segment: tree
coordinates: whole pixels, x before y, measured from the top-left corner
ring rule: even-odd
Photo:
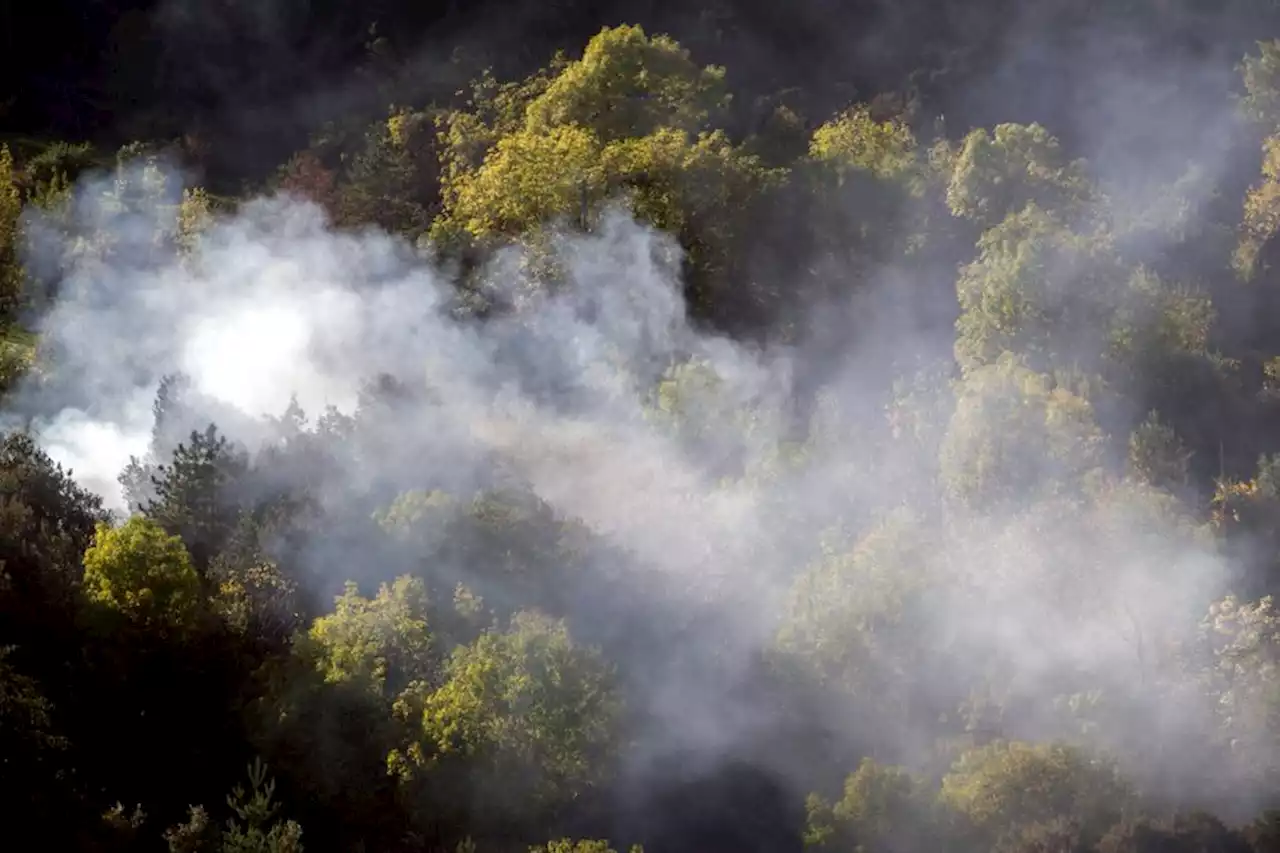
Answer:
[[[985,232],[978,242],[978,258],[964,267],[956,286],[961,312],[957,323],[956,358],[965,369],[990,363],[1009,351],[1023,356],[1041,370],[1094,358],[1105,352],[1106,330],[1112,322],[1121,284],[1127,274],[1108,250],[1105,238],[1079,234],[1065,227],[1056,208],[1043,208],[1033,204],[1015,211]]]
[[[5,589],[0,600],[20,601],[30,609],[43,597],[48,601],[64,600],[81,576],[81,558],[93,539],[98,524],[106,519],[101,498],[78,485],[67,471],[49,457],[28,433],[7,433],[0,442],[0,563]]]
[[[1096,847],[1098,853],[1163,853],[1167,851],[1182,853],[1248,853],[1250,846],[1241,835],[1225,826],[1220,820],[1203,813],[1178,814],[1171,818],[1158,819],[1142,816],[1120,822],[1105,834]]]
[[[864,759],[856,771],[845,780],[842,797],[832,806],[819,797],[811,796],[808,802],[807,848],[824,851],[852,851],[856,853],[923,853],[936,845],[933,808],[929,798],[932,793],[922,782],[900,767],[882,765],[871,759]]]
[[[426,233],[440,205],[440,183],[443,153],[436,125],[445,119],[438,111],[394,108],[386,118],[367,129],[357,150],[344,163],[341,172],[328,168],[314,147],[299,154],[288,164],[281,187],[308,197],[326,209],[338,225],[355,227],[374,224],[412,239]]]
[[[951,179],[947,191],[947,200],[953,214],[973,220],[985,229],[996,225],[1009,215],[1019,213],[1031,203],[1067,218],[1080,211],[1092,193],[1082,162],[1068,160],[1058,141],[1041,125],[1000,124],[991,132],[977,128],[968,134],[951,162]]]
[[[663,37],[648,38],[638,27],[606,28],[589,43],[581,60],[561,62],[517,87],[499,88],[466,115],[456,113],[449,119],[442,192],[443,208],[432,226],[432,236],[445,245],[478,241],[486,244],[523,237],[534,238],[545,226],[592,219],[602,203],[623,199],[638,217],[676,235],[687,252],[688,293],[695,312],[706,318],[728,310],[718,289],[727,288],[733,275],[750,273],[736,266],[737,249],[747,245],[743,227],[760,195],[785,178],[710,124],[717,103],[720,71],[697,69],[678,46]],[[747,313],[758,310],[762,294],[754,290],[738,310]]]
[[[1241,101],[1241,106],[1249,119],[1262,124],[1280,126],[1280,40],[1273,39],[1256,43],[1257,52],[1246,56],[1239,66],[1240,75],[1245,88],[1245,94]]]
[[[151,479],[155,495],[143,508],[144,514],[169,532],[179,536],[190,552],[193,564],[200,573],[206,572],[211,562],[236,527],[241,513],[240,496],[235,491],[247,469],[247,460],[212,424],[202,433],[192,432],[189,443],[179,444],[173,452],[171,462],[159,466]]]
[[[89,600],[119,612],[132,620],[157,631],[180,630],[189,625],[200,608],[202,591],[200,579],[180,538],[166,533],[157,523],[135,515],[120,527],[113,528],[104,523],[99,524],[93,544],[84,553],[84,590]]]
[[[888,749],[894,746],[895,727],[909,730],[914,720],[928,718],[935,709],[919,705],[924,694],[913,674],[929,679],[916,639],[925,626],[918,621],[927,613],[927,600],[941,594],[947,581],[935,572],[936,534],[920,520],[900,511],[876,524],[846,550],[829,547],[819,563],[797,579],[791,591],[790,605],[777,639],[779,650],[794,656],[823,683],[850,698],[863,718],[866,731],[878,731],[878,738]]]
[[[1189,484],[1189,464],[1191,455],[1172,428],[1160,419],[1158,412],[1152,412],[1129,436],[1129,468],[1133,475],[1155,487],[1176,491],[1186,488]]]
[[[4,758],[0,763],[0,793],[10,805],[16,823],[55,837],[66,830],[58,825],[79,808],[68,774],[68,741],[58,730],[54,722],[54,708],[36,680],[18,671],[11,661],[13,648],[0,648],[0,753]]]
[[[437,681],[438,656],[427,620],[429,606],[425,586],[421,580],[405,576],[390,584],[382,584],[373,600],[360,597],[355,583],[348,583],[345,593],[336,599],[334,612],[315,621],[309,632],[309,638],[318,650],[317,667],[327,681],[333,683],[349,682],[390,702],[407,689]]]
[[[287,647],[302,624],[302,604],[297,584],[283,573],[278,564],[263,554],[256,541],[240,549],[234,541],[213,562],[209,573],[218,586],[210,601],[213,609],[229,627],[251,642],[262,644],[265,648],[279,650]],[[246,524],[237,537],[256,537],[258,532],[255,526]]]
[[[602,144],[652,134],[660,130],[682,131],[694,136],[706,128],[715,112],[725,107],[724,70],[716,67],[699,68],[690,60],[688,52],[667,36],[648,36],[638,25],[606,28],[590,40],[580,60],[568,63],[527,108],[527,128],[536,134],[556,127],[575,126],[592,129]]]
[[[226,802],[234,815],[220,834],[215,832],[203,807],[191,807],[188,821],[166,831],[164,836],[171,853],[302,853],[302,828],[294,820],[278,820],[280,804],[273,801],[276,783],[267,777],[265,765],[258,758],[249,768],[250,787],[236,786]]]
[[[577,840],[565,838],[534,847],[529,848],[529,853],[618,853],[607,840]],[[628,853],[643,853],[643,846],[633,844]]]
[[[957,388],[957,404],[941,448],[941,478],[946,493],[961,504],[988,512],[1026,500],[1031,495],[1060,493],[1078,488],[1086,475],[1101,468],[1104,437],[1089,401],[1049,376],[1031,370],[1012,354],[1003,355],[994,363],[971,370]]]
[[[437,609],[438,627],[449,642],[473,640],[477,619],[485,621],[487,611],[505,619],[522,607],[536,607],[551,613],[561,613],[570,587],[582,581],[583,558],[573,547],[574,526],[558,518],[552,507],[528,488],[516,483],[476,492],[470,498],[420,490],[404,492],[376,516],[380,526],[392,537],[427,583],[429,592],[441,605],[462,588],[484,606],[470,615],[444,607]]]
[[[996,742],[963,754],[942,781],[939,801],[980,838],[995,842],[1029,826],[1065,819],[1077,822],[1086,838],[1098,838],[1121,817],[1133,794],[1111,763],[1062,744],[1034,744],[1015,742]]]
[[[22,212],[22,196],[16,180],[14,160],[7,146],[0,146],[0,325],[8,325],[15,317],[22,295],[24,275],[20,259],[21,241],[20,219]]]
[[[869,105],[855,104],[813,130],[801,181],[814,200],[814,208],[805,212],[806,226],[821,232],[809,263],[824,260],[842,273],[846,270],[867,278],[874,274],[877,265],[893,262],[902,263],[916,251],[929,226],[928,217],[933,208],[924,198],[930,192],[931,176],[911,126],[902,118],[876,119]]]
[[[548,816],[590,792],[606,778],[616,748],[620,707],[612,668],[595,649],[575,645],[564,623],[532,612],[516,614],[507,631],[489,630],[472,644],[455,651],[446,669],[446,679],[440,689],[407,696],[398,703],[398,713],[418,727],[417,741],[391,755],[390,762],[407,780],[425,772],[427,778],[455,768],[442,779],[468,779],[476,811],[470,818],[483,824],[522,823],[536,816]]]
[[[1203,639],[1208,651],[1207,683],[1216,698],[1222,736],[1227,746],[1231,765],[1239,777],[1257,785],[1273,785],[1280,776],[1280,765],[1267,747],[1280,721],[1280,614],[1271,595],[1249,603],[1231,595],[1212,604],[1202,623]]]
[[[1280,543],[1280,456],[1263,456],[1258,462],[1255,476],[1247,480],[1227,478],[1216,483],[1211,502],[1210,522],[1229,556],[1244,570],[1240,582],[1240,590],[1250,598],[1280,591],[1280,564],[1276,557]]]

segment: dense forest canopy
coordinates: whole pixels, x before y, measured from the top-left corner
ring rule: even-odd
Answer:
[[[1123,853],[1280,850],[1280,92],[1280,10],[1269,2],[727,4],[267,3],[42,4],[43,25],[17,3],[0,3],[5,87],[0,155],[0,795],[13,843],[82,851],[402,851],[588,853],[736,850],[884,853]],[[20,62],[14,44],[45,47]]]

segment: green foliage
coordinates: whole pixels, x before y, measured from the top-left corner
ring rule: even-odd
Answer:
[[[1044,374],[1033,372],[1008,353],[993,364],[973,369],[959,384],[956,407],[941,448],[941,476],[946,492],[963,506],[992,509],[1024,501],[1031,493],[1052,494],[1078,487],[1084,476],[1100,468],[1104,438],[1089,402]]]
[[[940,580],[934,576],[934,546],[929,529],[903,511],[884,520],[846,551],[828,548],[820,563],[795,581],[787,617],[778,636],[779,649],[801,657],[823,679],[865,702],[869,700],[885,706],[886,719],[902,718],[906,697],[901,693],[908,683],[913,663],[912,638],[919,629],[913,612],[927,590]]]
[[[284,575],[276,564],[261,559],[240,567],[217,567],[214,573],[219,579],[218,588],[211,600],[213,611],[224,620],[225,624],[243,636],[261,639],[270,637],[280,641],[292,635],[302,621],[299,609],[297,585]]]
[[[275,820],[279,807],[273,800],[275,785],[274,780],[267,780],[265,767],[259,760],[249,768],[251,788],[247,790],[237,785],[227,803],[239,820],[232,819],[223,835],[222,853],[302,853],[301,828],[296,822]]]
[[[203,188],[190,187],[184,189],[177,213],[177,243],[184,249],[189,251],[197,245],[200,233],[213,222],[213,207],[210,197]]]
[[[1099,837],[1122,816],[1132,794],[1110,763],[1068,746],[1055,744],[1032,744],[1016,742],[998,742],[963,754],[942,781],[939,801],[982,837],[995,841],[1027,827],[1062,819],[1078,821],[1088,834]]]
[[[526,113],[527,130],[537,134],[557,127],[574,126],[591,129],[604,144],[632,137],[644,137],[662,130],[695,134],[706,128],[711,116],[726,105],[723,68],[699,68],[690,60],[688,52],[666,36],[648,37],[638,25],[606,28],[589,41],[581,59],[566,64],[538,97],[531,102]]]
[[[486,237],[494,234],[517,235],[553,217],[565,215],[576,209],[584,189],[598,193],[605,179],[599,165],[600,148],[590,131],[574,126],[558,126],[541,133],[521,132],[500,138],[480,169],[447,186],[448,216],[434,227],[441,233],[451,223],[477,237]]]
[[[530,853],[618,853],[607,840],[584,840],[560,839],[540,846],[530,848]],[[633,845],[628,853],[643,853],[643,847],[639,845]]]
[[[573,222],[587,226],[603,202],[623,198],[638,217],[678,236],[689,255],[691,299],[696,309],[709,307],[713,288],[725,286],[742,232],[741,219],[757,199],[784,178],[783,172],[767,168],[759,159],[708,123],[719,102],[720,71],[697,69],[678,46],[663,37],[648,38],[638,27],[605,29],[589,43],[581,60],[560,63],[517,89],[479,85],[487,97],[474,102],[469,116],[456,112],[447,121],[440,215],[432,225],[432,237],[443,243],[502,240],[534,235],[545,226]]]
[[[857,770],[846,779],[841,799],[831,806],[814,794],[807,801],[806,847],[813,850],[870,853],[877,851],[925,851],[933,848],[936,816],[929,798],[931,792],[925,784],[900,767],[884,766],[868,758],[862,761]]]
[[[401,715],[418,715],[421,737],[407,752],[393,755],[391,765],[409,774],[455,758],[465,758],[488,783],[508,788],[501,798],[531,797],[534,803],[544,806],[567,802],[602,781],[616,746],[616,727],[620,711],[612,670],[595,649],[578,646],[571,639],[564,623],[535,613],[519,613],[506,631],[488,631],[472,644],[457,650],[448,664],[443,686],[415,701],[398,702]]]
[[[196,570],[204,572],[238,524],[240,511],[232,491],[247,467],[247,459],[211,424],[203,433],[192,432],[189,441],[175,447],[170,463],[159,465],[150,479],[155,496],[146,501],[142,511],[166,530],[181,537],[189,550]]]
[[[1275,849],[1280,819],[1268,812],[1239,832],[1204,814],[1141,815],[1167,805],[1195,767],[1195,796],[1220,803],[1280,786],[1280,477],[1275,245],[1280,226],[1280,41],[1264,42],[1240,69],[1261,156],[1255,186],[1216,161],[1122,175],[1105,159],[1094,170],[1043,125],[1006,123],[956,136],[926,122],[959,59],[901,81],[904,93],[851,104],[846,90],[757,92],[761,70],[703,67],[674,39],[628,25],[601,30],[582,52],[505,83],[457,53],[444,77],[474,80],[450,101],[395,61],[397,35],[360,31],[386,111],[344,115],[280,168],[271,186],[313,200],[339,229],[383,228],[458,269],[458,311],[479,329],[497,314],[512,333],[569,271],[564,230],[599,230],[616,206],[663,233],[664,269],[680,270],[691,321],[730,336],[743,360],[797,357],[793,388],[719,369],[682,332],[670,361],[632,366],[612,350],[590,369],[634,399],[640,452],[567,428],[533,448],[489,423],[473,424],[494,452],[476,455],[463,486],[419,461],[440,449],[413,407],[440,403],[408,379],[371,382],[354,414],[330,413],[310,425],[296,405],[264,426],[274,440],[250,454],[213,428],[182,377],[161,382],[151,448],[120,477],[133,518],[109,527],[101,504],[20,433],[0,443],[0,786],[18,836],[57,850],[281,853],[311,849],[615,853],[604,833],[621,825],[673,848],[730,848],[772,823],[813,850],[866,853],[1130,853]],[[0,152],[0,391],[29,376],[42,382],[28,402],[59,404],[57,365],[16,320],[38,313],[68,263],[192,264],[226,199],[177,183],[164,143],[129,144],[88,192],[129,229],[83,229],[69,182],[97,163],[90,146],[42,142]],[[676,518],[681,536],[628,549],[571,512],[601,489],[632,494],[628,526]],[[681,736],[729,750],[787,775],[779,793],[735,765],[690,796],[706,755],[658,763]],[[20,264],[26,205],[71,237],[46,282]],[[195,808],[162,837],[147,815],[170,821],[221,794],[248,754],[270,759],[281,798],[259,762],[223,808]],[[500,305],[485,300],[509,245],[525,288]],[[594,471],[590,490],[542,475],[533,488],[516,474],[531,464],[540,475]],[[709,49],[743,21],[702,16]],[[1166,162],[1158,140],[1129,141],[1124,154]],[[328,607],[315,586],[354,577]],[[796,798],[796,781],[835,795]]]
[[[82,556],[92,541],[98,524],[106,519],[101,498],[78,486],[71,476],[45,454],[27,433],[8,433],[0,443],[0,602],[9,618],[48,618],[37,602],[73,601],[73,589],[80,576]]]
[[[22,673],[13,665],[13,648],[0,648],[0,754],[5,757],[0,763],[0,789],[6,792],[15,814],[23,814],[27,820],[60,820],[74,802],[65,772],[65,758],[70,746],[68,739],[59,732],[54,720],[54,708],[37,681]]]
[[[1192,813],[1164,819],[1140,817],[1120,822],[1099,841],[1096,847],[1098,853],[1143,853],[1158,850],[1215,851],[1219,853],[1247,853],[1251,848],[1243,837],[1212,816],[1201,813]],[[1253,850],[1265,850],[1254,846]]]
[[[201,583],[181,538],[166,533],[158,524],[136,515],[119,527],[111,527],[104,523],[99,524],[93,544],[85,551],[83,587],[88,600],[119,612],[130,619],[157,630],[185,628],[197,614],[201,599]]]
[[[1081,162],[1068,160],[1057,139],[1040,125],[1000,124],[991,132],[978,128],[969,133],[950,165],[952,170],[947,192],[947,201],[954,215],[973,220],[985,228],[995,226],[1008,215],[1020,212],[1030,204],[1056,212],[1068,219],[1080,211],[1092,192]]]
[[[219,833],[214,830],[204,807],[191,807],[187,822],[166,831],[165,837],[171,853],[303,853],[302,828],[294,821],[277,819],[281,804],[274,802],[275,782],[267,777],[265,765],[258,759],[249,768],[250,787],[236,786],[226,801],[234,816],[227,821],[226,829]]]
[[[1240,66],[1241,75],[1245,90],[1241,103],[1245,113],[1250,119],[1271,129],[1280,126],[1280,40],[1259,41],[1257,53],[1245,57]]]
[[[24,276],[20,260],[21,238],[20,218],[22,211],[22,195],[19,188],[13,158],[7,146],[0,146],[0,323],[7,325],[12,321],[19,306],[22,293]]]
[[[352,683],[390,701],[411,686],[435,681],[438,662],[427,620],[429,608],[425,586],[420,579],[404,576],[389,584],[382,584],[373,600],[360,597],[355,583],[348,583],[345,593],[336,599],[334,612],[315,620],[308,635],[318,649],[317,667],[328,683]]]
[[[39,192],[40,188],[68,184],[75,181],[85,172],[100,165],[98,154],[89,142],[71,143],[59,141],[45,147],[22,164],[23,176],[28,187],[28,192],[34,194]]]
[[[517,132],[523,126],[528,105],[547,89],[554,75],[568,64],[562,57],[557,57],[548,68],[538,72],[521,81],[499,83],[488,70],[471,83],[471,90],[461,108],[447,112],[437,118],[442,145],[441,160],[445,180],[442,186],[442,198],[447,206],[452,200],[450,187],[456,185],[460,177],[479,168],[488,153],[499,139]]]
[[[368,128],[358,149],[344,161],[340,172],[329,166],[313,148],[300,153],[287,165],[281,180],[281,188],[306,196],[326,209],[338,225],[355,227],[371,224],[414,238],[426,232],[439,208],[440,180],[444,151],[436,126],[444,118],[436,110],[412,110],[401,107],[392,110],[386,119]]]
[[[1131,433],[1129,441],[1129,467],[1133,475],[1158,488],[1177,489],[1186,487],[1189,483],[1189,471],[1190,453],[1172,428],[1161,420],[1157,412],[1151,412],[1145,420]]]
[[[449,644],[474,639],[477,627],[484,628],[490,612],[505,618],[516,610],[499,602],[514,600],[555,613],[560,605],[560,584],[568,585],[578,578],[583,556],[575,551],[575,527],[557,518],[552,508],[531,490],[513,486],[478,492],[468,499],[439,492],[410,491],[400,494],[387,509],[375,515],[382,529],[421,560],[421,569],[427,577],[439,565],[468,567],[465,580],[443,584],[428,590],[438,603],[458,596],[452,611],[437,609],[438,627]],[[558,577],[559,584],[546,584],[549,577]]]
[[[1208,684],[1218,697],[1217,710],[1221,716],[1222,734],[1229,742],[1234,763],[1259,784],[1274,784],[1280,777],[1280,766],[1267,747],[1275,727],[1280,724],[1280,615],[1271,596],[1245,603],[1233,595],[1214,603],[1201,624],[1209,654]]]
[[[900,120],[877,121],[872,117],[870,106],[856,105],[815,129],[808,155],[815,161],[831,168],[842,183],[851,173],[864,172],[882,179],[897,179],[910,176],[919,168],[919,149],[910,127]]]
[[[978,258],[963,269],[956,285],[961,311],[957,324],[956,358],[965,369],[990,363],[1006,352],[1018,353],[1042,368],[1088,361],[1107,351],[1108,328],[1120,345],[1146,328],[1145,323],[1165,323],[1176,342],[1206,330],[1204,317],[1192,316],[1184,331],[1170,312],[1156,312],[1151,302],[1165,298],[1158,281],[1140,272],[1135,275],[1124,269],[1110,249],[1106,236],[1082,235],[1066,228],[1056,213],[1032,203],[985,232],[978,242]]]

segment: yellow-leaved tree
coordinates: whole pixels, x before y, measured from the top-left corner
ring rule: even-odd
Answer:
[[[83,586],[87,599],[122,614],[130,620],[157,630],[181,630],[191,624],[201,604],[201,581],[180,538],[166,533],[159,525],[141,516],[134,516],[120,527],[98,524],[94,542],[85,552]]]
[[[21,295],[23,274],[19,256],[20,242],[20,219],[22,211],[22,198],[17,182],[14,160],[7,146],[0,146],[0,321],[8,321],[17,307]]]
[[[753,202],[785,179],[785,170],[768,168],[757,156],[732,141],[715,123],[727,101],[721,68],[699,68],[679,45],[665,36],[647,36],[639,26],[608,27],[591,40],[580,59],[559,62],[519,85],[478,85],[470,108],[446,115],[442,122],[442,209],[430,232],[441,245],[490,245],[522,239],[535,242],[545,227],[573,223],[589,227],[605,202],[624,201],[639,218],[677,236],[686,254],[687,291],[696,315],[727,313],[728,287]],[[766,297],[745,278],[732,298],[746,307]]]

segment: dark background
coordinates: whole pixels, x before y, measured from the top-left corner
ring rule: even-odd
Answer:
[[[543,64],[557,48],[576,53],[601,26],[628,22],[673,35],[701,62],[727,65],[742,119],[749,121],[753,102],[788,91],[809,116],[824,116],[835,106],[887,92],[914,89],[928,115],[947,115],[948,127],[959,131],[996,120],[1063,124],[1061,117],[1078,111],[1080,59],[1110,63],[1195,60],[1230,70],[1257,37],[1280,20],[1275,0],[1115,0],[1111,2],[983,0],[727,0],[693,3],[683,0],[551,0],[547,2],[477,0],[0,0],[0,132],[11,138],[82,140],[109,147],[135,140],[199,135],[202,143],[219,151],[217,177],[247,178],[275,166],[326,121],[362,110],[385,111],[389,101],[418,104],[447,99],[478,70],[491,65],[501,78],[522,75]],[[1069,140],[1071,127],[1050,127]]]

